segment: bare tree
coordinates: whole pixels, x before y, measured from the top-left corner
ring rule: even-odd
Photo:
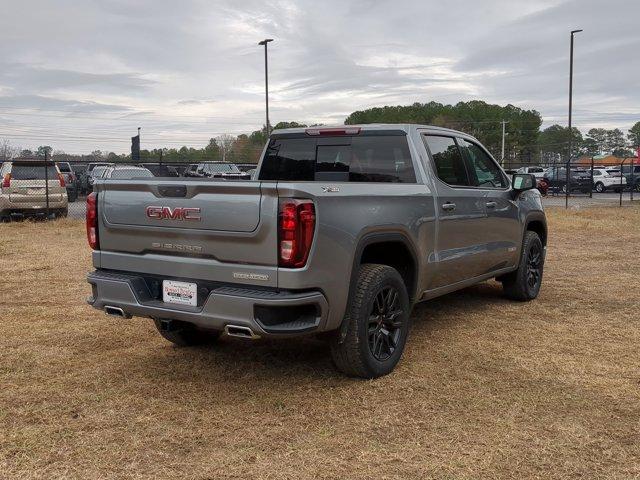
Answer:
[[[216,138],[217,143],[219,146],[222,153],[222,157],[223,161],[227,161],[227,156],[231,151],[234,144],[237,139],[231,135],[227,134],[224,134],[217,137]]]
[[[18,156],[21,150],[19,147],[12,145],[10,141],[6,139],[0,139],[0,161],[6,161],[10,160],[16,156]]]

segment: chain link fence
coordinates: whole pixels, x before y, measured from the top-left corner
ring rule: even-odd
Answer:
[[[0,194],[0,219],[4,221],[26,218],[50,219],[64,217],[84,219],[86,198],[92,191],[95,180],[106,178],[115,179],[156,178],[173,179],[195,177],[217,180],[238,179],[246,180],[252,178],[256,164],[232,164],[220,162],[199,163],[195,164],[154,162],[133,164],[129,163],[87,162],[54,162],[47,157],[19,158],[0,164],[1,189]],[[622,206],[640,202],[640,162],[636,159],[621,159],[620,163],[603,165],[596,159],[582,159],[569,163],[558,161],[533,165],[515,161],[505,162],[504,167],[507,173],[533,173],[538,179],[538,186],[546,206],[565,207]]]
[[[570,207],[591,206],[624,206],[640,201],[640,161],[636,158],[615,159],[607,158],[606,163],[602,163],[603,159],[583,157],[570,162],[562,161],[554,161],[544,162],[534,165],[516,161],[505,162],[504,167],[507,173],[533,173],[538,179],[538,187],[544,198],[545,205],[552,206]]]

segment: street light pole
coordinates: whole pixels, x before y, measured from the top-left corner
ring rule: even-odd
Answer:
[[[266,113],[266,127],[267,135],[271,134],[270,133],[269,110],[268,82],[268,57],[267,53],[268,47],[268,43],[273,41],[273,39],[264,39],[257,44],[260,45],[264,45],[265,73],[265,91]]]
[[[573,141],[572,134],[572,104],[573,82],[573,67],[574,45],[574,35],[583,31],[582,29],[570,31],[570,65],[569,88],[569,100],[568,123],[568,132],[569,136],[568,149],[568,153],[566,169],[566,181],[565,204],[565,208],[568,208],[568,199],[570,191],[570,166],[572,151],[572,145]]]

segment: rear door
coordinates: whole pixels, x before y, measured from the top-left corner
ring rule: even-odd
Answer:
[[[431,159],[431,166],[435,175],[434,184],[437,196],[437,208],[438,222],[436,245],[436,270],[430,289],[448,286],[480,275],[485,272],[486,264],[485,255],[488,236],[484,200],[475,189],[471,188],[471,181],[464,158],[455,137],[441,134],[423,134],[423,138]]]

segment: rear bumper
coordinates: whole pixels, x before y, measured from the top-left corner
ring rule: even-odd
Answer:
[[[87,280],[92,286],[92,296],[86,301],[96,309],[103,310],[107,307],[121,309],[125,316],[137,316],[168,320],[178,320],[192,323],[200,327],[222,331],[228,326],[248,327],[259,337],[287,337],[323,331],[326,325],[329,310],[328,303],[324,295],[318,291],[297,292],[268,289],[254,289],[228,284],[202,284],[196,281],[199,291],[204,293],[197,307],[172,305],[164,303],[156,290],[150,286],[148,277],[122,272],[97,270],[88,275]]]
[[[3,216],[11,216],[15,215],[22,216],[32,216],[45,215],[47,209],[46,205],[22,203],[10,202],[0,202],[0,214]],[[62,202],[50,202],[49,207],[49,212],[60,211],[68,208],[68,203],[66,199]]]

